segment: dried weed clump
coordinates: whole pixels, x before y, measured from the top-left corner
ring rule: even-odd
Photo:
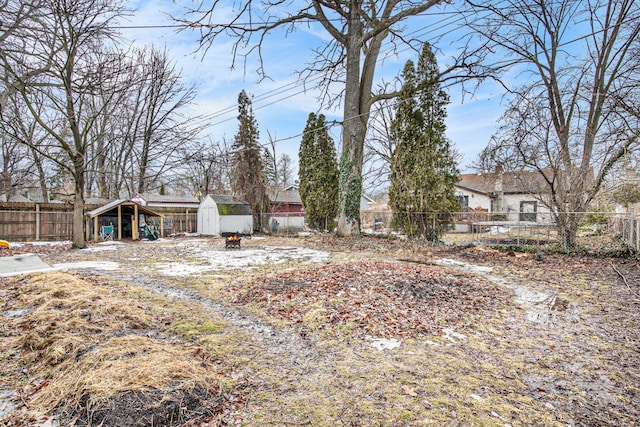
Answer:
[[[204,400],[223,391],[224,378],[207,364],[200,348],[191,346],[176,337],[157,333],[164,325],[150,301],[135,300],[127,296],[127,289],[90,278],[82,279],[67,273],[50,273],[15,280],[9,287],[12,291],[15,303],[4,303],[22,314],[10,319],[12,331],[22,331],[15,336],[0,340],[0,353],[13,354],[12,361],[23,368],[13,368],[14,373],[23,372],[27,374],[26,385],[28,405],[31,409],[43,414],[62,412],[89,421],[92,411],[110,405],[110,400],[121,397],[125,393],[152,394],[162,401],[162,392],[167,391],[181,400],[195,389]],[[185,419],[180,414],[158,418],[157,413],[147,420]],[[212,415],[214,411],[210,408],[197,413]],[[207,407],[199,401],[198,406]]]

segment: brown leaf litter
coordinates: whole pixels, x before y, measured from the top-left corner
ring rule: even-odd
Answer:
[[[366,335],[389,337],[415,337],[441,334],[443,328],[463,328],[472,316],[493,308],[507,300],[509,293],[478,276],[436,266],[395,262],[363,261],[290,271],[258,279],[250,285],[240,288],[232,286],[228,288],[229,294],[235,295],[232,301],[240,304],[252,303],[261,305],[271,315],[283,318],[316,329],[347,329],[351,335],[361,338]]]

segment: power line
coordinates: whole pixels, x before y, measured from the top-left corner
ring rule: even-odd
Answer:
[[[166,28],[187,29],[194,29],[205,28],[209,29],[217,27],[224,27],[229,25],[229,23],[210,23],[206,24],[198,23],[187,24],[184,23],[180,24],[159,24],[137,25],[116,25],[111,27],[114,29],[162,29]],[[234,22],[234,26],[241,27],[247,27],[252,25],[267,26],[275,25],[280,21],[274,21],[250,22]],[[455,15],[459,13],[455,11],[447,12],[443,11],[441,12],[424,12],[414,16],[432,16]],[[314,19],[302,19],[296,22],[299,23],[317,23],[318,21]],[[329,22],[344,22],[343,18],[337,18],[335,19],[328,19]]]
[[[447,16],[436,28],[425,26],[406,34],[409,36],[418,37],[429,35],[430,32],[443,30],[443,32],[435,35],[431,35],[431,40],[439,38],[445,35],[449,31],[444,31],[453,24],[458,24],[465,17],[456,12],[443,12],[439,13],[432,13],[428,16]],[[297,80],[286,84],[262,94],[253,97],[252,101],[260,101],[268,99],[274,96],[284,95],[291,90],[297,89],[301,86],[305,85],[323,78],[325,76],[319,73],[315,76]],[[257,106],[253,104],[255,111],[268,107],[284,100],[290,97],[306,92],[306,88],[263,105]],[[212,113],[209,117],[216,118],[236,110],[237,106],[235,104]],[[388,47],[393,45],[393,42],[387,41],[383,47],[383,52],[392,52],[396,55],[412,48],[409,47],[396,51]],[[212,124],[214,126],[233,120],[236,117],[231,117]],[[377,63],[386,60],[388,56],[382,55],[382,58],[378,58]],[[293,139],[293,137],[287,137],[276,140],[276,142]],[[313,90],[316,87],[312,86],[309,90]]]
[[[274,97],[279,98],[262,105],[253,104],[253,110],[257,111],[266,108],[307,91],[316,89],[319,85],[312,85],[325,76],[319,72],[316,76],[310,76],[304,79],[298,79],[285,84],[258,95],[252,97],[252,101],[266,101]],[[457,11],[448,12],[444,11],[424,13],[418,16],[444,17],[437,27],[425,26],[406,34],[415,38],[425,37],[432,41],[445,35],[452,26],[454,31],[464,26],[465,20],[469,15],[476,12],[470,8],[461,12]],[[397,55],[413,48],[407,45],[404,49],[395,50],[392,41],[386,41],[382,51],[383,53],[377,62],[385,61],[391,55]],[[216,111],[207,116],[211,119],[221,118],[237,109],[237,105],[234,104]],[[155,28],[184,28],[184,25],[153,25],[149,26],[131,26],[118,28],[136,28],[140,29]],[[602,30],[561,43],[559,47],[568,46],[607,29]],[[278,139],[272,142],[280,142],[294,139],[304,134],[300,134]],[[197,25],[191,28],[208,28],[212,26],[224,26],[224,24],[208,24],[206,25]],[[211,124],[215,126],[232,120],[236,117],[230,117]],[[490,11],[485,15],[476,19],[482,19],[490,16]],[[446,88],[453,86],[453,82],[444,86]],[[250,23],[236,25],[251,25]],[[374,109],[374,113],[380,109]]]

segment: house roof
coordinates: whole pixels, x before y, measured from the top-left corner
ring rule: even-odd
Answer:
[[[455,186],[462,188],[478,193],[491,195],[497,193],[497,180],[502,176],[502,192],[506,194],[530,194],[535,192],[542,186],[543,182],[541,175],[536,171],[515,171],[513,172],[504,172],[500,174],[494,173],[486,173],[466,174],[460,175],[460,180]]]
[[[252,215],[252,211],[250,205],[247,203],[242,201],[236,197],[227,195],[210,195],[205,196],[212,199],[216,203],[218,211],[220,215]]]
[[[183,206],[198,206],[200,202],[196,197],[191,196],[169,195],[161,195],[157,194],[143,193],[144,194],[139,194],[132,198],[134,201],[137,197],[145,201],[148,205],[152,205],[156,206],[160,205]]]
[[[142,213],[149,216],[164,217],[164,215],[155,212],[132,201],[124,199],[119,199],[121,200],[116,200],[109,203],[86,213],[85,212],[85,216],[92,218],[99,216],[115,208],[120,205],[131,206],[137,205],[139,213]]]
[[[295,185],[291,185],[283,190],[269,190],[268,194],[269,198],[272,202],[295,204],[302,204],[299,192],[299,187]],[[370,204],[376,201],[369,196],[364,193],[362,193],[361,197],[366,203]]]
[[[271,202],[281,203],[296,204],[302,204],[298,188],[294,186],[291,186],[283,190],[271,190],[267,193]]]
[[[23,203],[28,203],[33,201],[28,198],[23,196],[19,194],[12,196],[8,199],[6,195],[4,195],[0,196],[0,201],[4,202],[8,202],[8,201],[12,202]]]

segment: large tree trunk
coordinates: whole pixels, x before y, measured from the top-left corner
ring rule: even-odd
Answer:
[[[366,123],[367,117],[363,116],[362,103],[363,86],[360,81],[360,62],[362,26],[357,15],[358,7],[352,7],[347,39],[346,52],[347,50],[346,67],[345,98],[343,117],[342,153],[339,168],[339,191],[337,235],[342,236],[356,235],[360,233],[360,202],[362,191],[362,170],[364,141],[366,133]]]
[[[84,186],[85,182],[84,175],[84,158],[80,156],[74,160],[75,166],[74,174],[75,188],[73,218],[73,248],[83,248],[86,246],[84,230]]]

